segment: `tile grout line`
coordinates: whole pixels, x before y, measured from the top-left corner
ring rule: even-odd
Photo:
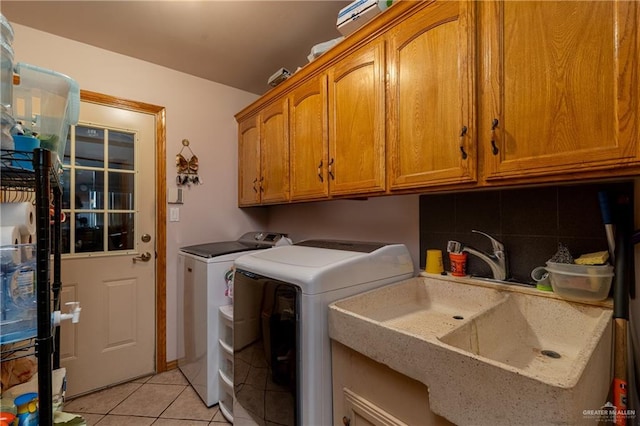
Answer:
[[[189,386],[187,385],[186,385],[181,392],[179,392],[176,396],[167,406],[157,417],[157,419],[161,419],[160,418],[168,409],[174,402],[176,402],[179,397],[186,391]],[[181,420],[188,420],[186,419],[178,419]],[[167,384],[169,383],[164,383]]]
[[[110,415],[113,410],[114,410],[130,397],[137,391],[143,387],[144,383],[139,383],[140,385],[125,397],[117,404],[107,412],[104,416]],[[100,422],[102,419],[99,421]]]
[[[139,385],[114,406],[105,413],[96,413],[86,412],[85,414],[99,415],[100,417],[95,424],[101,423],[108,416],[127,416],[143,418],[152,420],[151,426],[160,420],[191,421],[196,421],[211,424],[219,412],[220,412],[218,407],[209,419],[195,419],[161,418],[161,417],[185,392],[190,387],[188,383],[160,382],[162,383],[150,383],[149,381],[153,379],[153,375],[143,382],[134,382]],[[182,389],[178,393],[157,416],[150,416],[142,414],[118,414],[113,412],[135,394],[140,391],[141,391],[145,384],[155,385],[174,386],[182,386]]]
[[[177,401],[177,400],[190,386],[189,384],[185,384],[183,389],[176,397],[160,414],[156,419],[161,419],[162,414],[164,414],[173,403]],[[173,420],[194,421],[201,422],[199,421],[211,423],[217,412],[212,415],[212,417],[208,420],[204,420],[188,418],[181,418],[177,419],[168,417],[163,419]],[[171,383],[161,383],[164,385],[176,385]],[[197,394],[196,396],[198,399],[199,397]],[[177,385],[182,385],[181,383]],[[211,407],[206,407],[209,408]]]

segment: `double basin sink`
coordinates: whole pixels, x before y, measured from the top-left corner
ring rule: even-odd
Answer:
[[[329,312],[329,332],[331,338],[428,386],[430,410],[456,424],[464,425],[533,424],[593,424],[594,419],[585,416],[585,410],[598,410],[605,404],[611,379],[612,310],[606,306],[597,306],[568,302],[536,290],[502,285],[481,285],[468,280],[434,276],[414,278],[333,303]]]

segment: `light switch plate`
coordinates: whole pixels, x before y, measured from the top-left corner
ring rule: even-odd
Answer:
[[[177,207],[173,207],[169,209],[169,221],[172,222],[179,222],[179,208]]]

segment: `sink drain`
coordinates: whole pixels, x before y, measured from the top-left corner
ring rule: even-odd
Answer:
[[[454,315],[453,318],[457,320],[463,320],[464,318],[463,316],[459,315]]]
[[[546,356],[552,358],[556,359],[561,358],[561,355],[558,353],[554,351],[548,350],[542,350],[541,353]]]

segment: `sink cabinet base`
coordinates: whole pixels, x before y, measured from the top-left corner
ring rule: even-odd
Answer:
[[[428,388],[420,382],[403,375],[335,341],[332,341],[333,416],[333,425],[344,426],[343,418],[347,418],[350,426],[387,425],[406,425],[445,426],[454,424],[430,411]]]

